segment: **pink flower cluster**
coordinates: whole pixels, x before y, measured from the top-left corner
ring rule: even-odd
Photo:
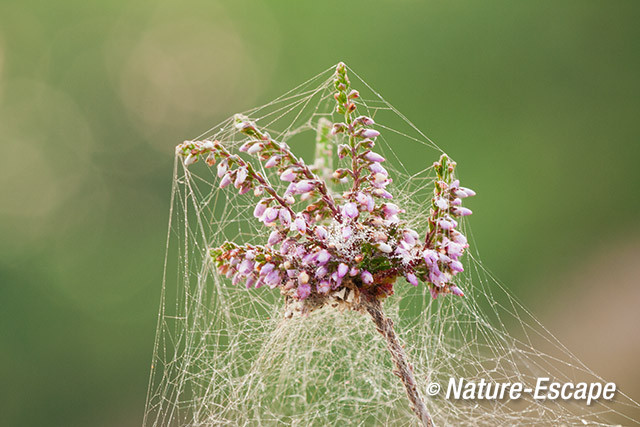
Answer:
[[[338,156],[346,165],[333,173],[333,182],[345,189],[341,194],[331,192],[327,183],[291,152],[286,143],[277,141],[246,117],[237,115],[235,119],[236,130],[247,137],[238,151],[258,158],[266,169],[274,169],[285,190],[280,192],[266,177],[239,154],[231,154],[220,141],[187,141],[176,148],[187,166],[204,157],[210,166],[216,165],[220,188],[232,185],[242,194],[252,191],[259,200],[252,215],[272,231],[263,246],[241,245],[230,242],[209,251],[217,270],[231,279],[234,284],[243,283],[249,288],[276,287],[289,298],[316,306],[346,288],[355,292],[362,292],[381,298],[392,294],[396,278],[403,277],[415,287],[422,281],[427,283],[434,298],[443,293],[464,294],[452,280],[463,268],[460,258],[468,246],[466,238],[457,229],[459,218],[472,213],[461,205],[463,198],[475,195],[473,191],[459,186],[459,181],[454,178],[455,163],[444,154],[434,165],[437,178],[428,218],[428,230],[423,240],[416,231],[404,226],[400,216],[404,211],[389,200],[394,197],[387,189],[392,180],[384,166],[385,158],[373,150],[380,132],[372,128],[374,121],[368,117],[356,114],[359,92],[351,89],[345,64],[337,65],[334,81],[335,88],[336,112],[342,119],[333,124],[331,138],[338,147]],[[300,210],[300,200],[307,204]]]

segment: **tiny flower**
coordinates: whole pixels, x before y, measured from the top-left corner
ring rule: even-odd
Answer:
[[[350,239],[352,235],[352,231],[351,227],[347,226],[343,228],[342,227],[341,233],[342,237],[344,240],[348,240]]]
[[[451,222],[443,218],[442,218],[438,220],[438,226],[444,230],[450,230],[454,228],[454,224]]]
[[[244,183],[248,175],[248,173],[247,169],[243,167],[237,170],[236,177],[234,184],[235,187],[239,189],[240,185]]]
[[[360,132],[360,136],[361,136],[364,138],[374,138],[380,135],[380,132],[376,130],[372,129],[364,129]]]
[[[188,166],[194,163],[198,160],[197,156],[195,156],[191,154],[189,154],[184,160],[184,165],[187,166]]]
[[[343,277],[348,273],[349,269],[348,265],[344,264],[345,263],[340,263],[337,270],[338,276],[338,277],[342,278]]]
[[[307,298],[311,293],[311,288],[309,284],[305,283],[298,286],[296,293],[298,299],[303,300]]]
[[[465,207],[457,207],[453,210],[453,214],[457,216],[467,216],[472,214],[472,211],[469,209]]]
[[[368,271],[364,270],[361,274],[361,278],[364,284],[369,284],[373,283],[373,275]]]
[[[434,203],[439,209],[444,210],[448,209],[449,205],[449,202],[443,198],[441,197],[437,197],[436,199],[435,197]]]
[[[365,116],[359,116],[359,117],[355,119],[355,121],[360,123],[365,126],[370,126],[374,124],[374,120],[369,117]]]
[[[311,180],[301,180],[303,181],[299,181],[296,185],[296,192],[299,193],[305,193],[313,190],[314,189],[316,184]]]
[[[393,252],[393,250],[391,246],[386,243],[381,242],[377,244],[377,248],[382,252],[385,253],[389,253]]]
[[[222,178],[220,182],[219,186],[221,189],[224,188],[229,185],[232,181],[232,180],[229,174],[225,174]]]
[[[417,277],[412,273],[407,273],[406,276],[407,281],[414,286],[418,286],[419,283]]]
[[[380,163],[372,163],[369,167],[370,171],[374,173],[377,173],[382,174],[386,176],[388,176],[388,172],[387,171]]]
[[[450,262],[449,266],[452,271],[459,272],[463,272],[464,270],[462,263],[459,261],[455,260]]]
[[[280,175],[280,180],[287,182],[291,182],[295,180],[297,176],[297,175],[292,168],[290,168],[286,170]]]
[[[452,284],[449,288],[452,293],[457,296],[464,296],[464,294],[457,286],[453,285]]]
[[[372,151],[368,151],[364,156],[365,159],[371,162],[377,163],[384,162],[385,158],[378,154]]]
[[[359,213],[358,210],[357,205],[354,203],[350,202],[348,203],[347,203],[343,206],[342,213],[344,216],[352,219],[357,217]]]
[[[353,277],[357,275],[358,275],[359,271],[360,270],[356,267],[352,267],[349,272],[349,276]]]
[[[468,188],[462,187],[460,187],[460,190],[464,191],[468,197],[471,197],[476,195],[476,192]]]
[[[295,231],[296,230],[302,234],[306,233],[307,227],[307,225],[304,219],[300,216],[298,216],[293,223],[291,227],[291,229]]]
[[[263,149],[264,148],[264,144],[260,143],[255,143],[248,148],[247,153],[252,155],[257,153]]]
[[[321,278],[325,276],[328,272],[328,270],[326,266],[321,266],[316,269],[315,276],[317,278]]]
[[[323,249],[318,252],[317,257],[316,259],[319,265],[324,265],[324,264],[328,263],[331,257],[330,253],[324,249]]]
[[[253,214],[255,218],[261,218],[264,214],[267,208],[267,205],[261,201],[261,202],[257,204],[254,210]]]
[[[282,234],[277,230],[273,230],[275,231],[272,231],[268,239],[268,245],[273,246],[280,242],[283,238]]]
[[[276,166],[277,163],[279,159],[279,156],[271,156],[265,164],[264,163],[265,168],[270,168]]]
[[[327,238],[328,234],[326,228],[322,226],[317,226],[314,231],[314,233],[318,239],[323,240],[324,240]]]
[[[321,280],[317,285],[317,291],[322,294],[324,294],[328,293],[331,287],[331,286],[330,282],[326,280]]]
[[[283,226],[287,227],[290,225],[291,221],[291,215],[288,209],[280,209],[279,213],[279,217],[280,221]]]
[[[299,274],[298,279],[298,283],[302,285],[303,284],[305,284],[309,282],[309,276],[307,272],[305,271],[303,271]]]
[[[222,178],[224,176],[228,169],[228,163],[226,159],[217,165],[217,174],[218,178]]]
[[[275,222],[279,215],[279,209],[268,207],[265,211],[263,218],[264,223],[266,224],[270,224]]]
[[[384,215],[388,218],[393,216],[396,215],[401,212],[401,209],[396,205],[392,203],[385,203],[382,208]]]

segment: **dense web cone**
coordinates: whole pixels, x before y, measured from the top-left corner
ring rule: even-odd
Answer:
[[[394,366],[385,342],[368,316],[352,309],[358,293],[331,294],[331,304],[315,295],[319,284],[298,275],[295,286],[287,289],[283,280],[285,298],[267,286],[247,290],[241,280],[222,274],[211,252],[224,247],[227,241],[242,245],[264,246],[268,240],[281,245],[272,228],[254,217],[256,202],[237,175],[221,189],[217,168],[222,159],[200,157],[215,166],[211,167],[191,156],[193,149],[210,149],[203,145],[183,146],[176,163],[163,293],[144,425],[276,425],[282,422],[297,425],[413,425],[418,422],[402,384],[393,374]],[[475,380],[535,383],[538,376],[550,376],[559,381],[600,381],[485,272],[476,258],[465,254],[465,271],[455,275],[455,287],[465,291],[465,298],[447,296],[433,300],[433,286],[410,286],[414,278],[403,271],[390,293],[375,294],[384,298],[384,312],[391,318],[413,368],[417,391],[422,395],[436,425],[567,424],[626,422],[625,414],[639,405],[621,394],[615,402],[602,401],[587,407],[581,402],[544,403],[525,396],[517,402],[496,401],[474,402],[426,396],[430,383],[439,382],[444,388],[450,377]],[[337,167],[340,147],[327,145],[326,123],[341,123],[345,111],[336,111],[335,80],[333,69],[311,79],[271,103],[225,121],[194,141],[220,141],[229,153],[258,153],[261,147],[247,144],[247,122],[271,139],[288,144],[300,159],[309,159],[310,172],[326,179],[323,166]],[[393,203],[405,210],[403,226],[424,237],[446,227],[441,216],[430,213],[442,171],[431,165],[443,152],[359,78],[357,97],[349,98],[359,113],[374,120],[381,134],[369,133],[365,138],[375,138],[376,152],[389,160],[384,165],[393,181],[384,187],[394,196]],[[281,174],[246,155],[246,169],[260,174],[280,195],[288,187]],[[425,170],[407,170],[401,160],[407,154],[424,158]],[[326,194],[342,194],[351,187],[340,181],[326,185]],[[414,270],[421,281],[431,280],[431,270]],[[339,214],[353,215],[343,210],[347,198],[335,202]],[[307,201],[296,199],[290,208],[296,213]],[[458,230],[466,231],[466,221],[458,217]],[[440,286],[454,293],[445,281]],[[324,200],[320,188],[315,195]]]

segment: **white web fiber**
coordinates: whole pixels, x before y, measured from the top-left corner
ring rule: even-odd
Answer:
[[[162,295],[144,422],[144,426],[257,425],[417,425],[401,383],[393,373],[393,366],[384,341],[369,317],[354,311],[341,312],[327,305],[305,317],[283,318],[284,301],[276,289],[246,289],[243,284],[236,285],[216,272],[206,251],[225,242],[264,244],[270,231],[251,215],[258,200],[250,193],[239,196],[234,188],[219,189],[215,169],[200,161],[186,169],[179,158],[175,163]],[[436,425],[600,425],[637,423],[629,414],[638,409],[639,404],[619,391],[614,401],[599,401],[587,406],[585,401],[540,401],[525,393],[519,400],[476,401],[446,400],[442,394],[429,398],[426,392],[429,383],[438,382],[445,389],[450,377],[474,381],[522,383],[532,387],[540,376],[560,382],[607,382],[586,367],[529,313],[510,293],[488,274],[474,254],[472,241],[470,252],[463,257],[465,272],[455,278],[466,297],[443,296],[433,301],[424,283],[416,288],[401,280],[394,285],[395,293],[383,302],[385,313],[392,318],[412,364],[420,391]],[[443,152],[351,70],[352,87],[359,90],[358,112],[373,117],[381,133],[375,149],[386,157],[395,203],[407,211],[400,218],[423,235],[435,174],[430,166]],[[287,142],[295,153],[312,164],[317,124],[322,117],[335,121],[331,68],[264,106],[243,113],[278,140]],[[198,138],[220,141],[233,152],[246,140],[229,119]],[[423,159],[424,170],[406,170],[402,158],[408,155]],[[252,162],[278,189],[279,179],[256,161]],[[470,219],[461,223],[461,231],[470,236]]]

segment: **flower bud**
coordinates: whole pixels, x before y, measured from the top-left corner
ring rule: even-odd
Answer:
[[[472,211],[469,209],[465,207],[457,207],[453,210],[453,214],[459,216],[468,216],[472,214]]]
[[[297,176],[296,172],[291,168],[290,168],[286,170],[280,175],[280,180],[287,182],[291,182],[295,180]]]
[[[380,162],[384,162],[385,158],[378,154],[372,151],[368,151],[364,156],[365,159],[371,162],[379,163]]]
[[[342,209],[342,213],[344,217],[351,218],[351,219],[356,218],[359,214],[357,206],[355,203],[349,202],[344,205]]]
[[[414,286],[418,286],[419,283],[417,277],[412,273],[407,273],[406,276],[407,281]]]
[[[232,181],[232,180],[229,174],[225,174],[222,178],[220,182],[219,186],[221,189],[224,188],[229,185]]]
[[[248,148],[247,153],[251,155],[255,154],[262,150],[264,148],[264,144],[262,143],[255,143]]]
[[[373,283],[373,276],[369,271],[363,270],[360,276],[364,284],[369,284]]]
[[[340,278],[344,277],[347,273],[348,273],[349,269],[348,265],[344,264],[345,263],[340,263],[337,270],[338,276]]]
[[[311,293],[311,289],[310,285],[305,283],[298,286],[296,293],[297,298],[301,300],[303,300],[307,298]]]

